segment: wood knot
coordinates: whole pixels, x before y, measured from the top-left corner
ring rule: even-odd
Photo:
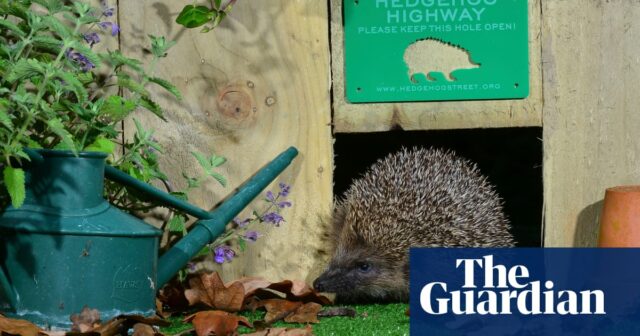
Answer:
[[[250,118],[253,113],[257,111],[252,95],[246,90],[246,86],[243,86],[232,84],[223,89],[218,96],[217,105],[218,103],[218,109],[222,116],[239,122]]]

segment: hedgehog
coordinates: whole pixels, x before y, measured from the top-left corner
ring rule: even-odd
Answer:
[[[337,302],[353,303],[408,301],[408,253],[410,247],[511,247],[515,245],[508,220],[503,211],[503,203],[492,184],[480,172],[475,164],[447,150],[421,148],[403,149],[373,164],[364,175],[353,181],[341,200],[337,201],[333,217],[333,240],[336,244],[333,256],[327,268],[313,283],[314,288],[321,292],[335,293]]]
[[[464,69],[472,69],[480,67],[480,64],[473,61],[470,54],[466,49],[438,39],[432,38],[427,38],[418,40],[407,47],[404,53],[403,59],[408,68],[408,74],[409,78],[412,83],[418,83],[415,75],[422,72],[430,82],[437,80],[430,74],[436,72],[440,72],[444,75],[444,79],[448,81],[454,81],[458,80],[453,76],[453,71]]]

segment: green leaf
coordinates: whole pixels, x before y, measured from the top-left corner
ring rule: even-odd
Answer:
[[[118,96],[109,96],[104,102],[100,109],[100,114],[109,116],[113,121],[120,121],[126,117],[135,110],[136,106],[135,102]]]
[[[228,186],[227,185],[227,181],[226,178],[222,175],[216,172],[209,172],[208,175],[216,180],[224,187]]]
[[[108,154],[113,154],[114,151],[116,147],[116,144],[110,140],[103,137],[98,137],[93,143],[83,149],[86,151],[89,151],[104,152]]]
[[[182,100],[182,96],[179,90],[170,82],[161,78],[153,77],[149,77],[148,79],[149,81],[158,85],[162,87],[166,90],[168,91],[175,96],[178,100]]]
[[[60,79],[66,83],[65,87],[71,90],[77,98],[79,104],[84,104],[88,99],[88,93],[83,84],[82,84],[74,73],[62,71],[58,71],[55,76]]]
[[[133,118],[134,123],[136,128],[136,136],[138,139],[142,139],[146,141],[151,135],[151,132],[146,131],[143,127],[142,125],[137,119]]]
[[[73,139],[73,137],[64,127],[60,119],[55,118],[48,120],[47,124],[53,133],[57,135],[61,139],[61,143],[55,149],[65,149],[72,150],[74,153],[77,152]]]
[[[26,194],[25,189],[25,174],[23,169],[19,168],[14,168],[10,166],[6,166],[3,171],[4,182],[11,199],[12,204],[14,208],[19,208],[24,202]]]
[[[224,157],[213,155],[210,161],[211,161],[211,166],[213,167],[217,167],[225,163],[226,162],[226,158]]]
[[[214,0],[215,9],[218,9],[219,10],[221,5],[221,1],[223,0]]]
[[[187,181],[188,188],[191,189],[200,187],[201,184],[199,180],[195,178],[190,177],[183,172],[182,174],[183,178]]]
[[[57,18],[51,15],[47,15],[42,17],[43,23],[51,30],[57,34],[60,38],[65,39],[71,37],[71,32],[69,28]]]
[[[125,88],[132,92],[136,93],[142,96],[147,96],[149,95],[148,91],[144,87],[144,86],[137,81],[133,79],[128,75],[124,73],[117,73],[117,83],[119,87]]]
[[[191,152],[191,153],[196,159],[202,168],[207,172],[208,172],[213,168],[210,163],[210,161],[202,154],[198,152]]]
[[[57,55],[60,51],[63,45],[63,41],[53,37],[44,35],[37,35],[32,38],[34,49],[39,50],[46,51]]]
[[[187,197],[186,193],[182,192],[177,192],[177,191],[175,192],[171,192],[170,194],[182,200],[187,201],[188,201],[188,197]]]
[[[245,252],[246,251],[246,247],[247,245],[245,240],[241,238],[242,239],[238,239],[238,245],[241,252]]]
[[[129,67],[139,73],[144,71],[142,67],[142,62],[136,59],[128,58],[124,56],[121,52],[117,51],[111,51],[107,54],[101,55],[103,59],[110,63],[114,68],[120,66],[125,65]]]
[[[180,24],[187,28],[193,28],[201,26],[205,24],[210,20],[216,15],[216,11],[211,11],[207,6],[203,6],[186,5],[176,19],[176,23]]]
[[[160,58],[166,57],[168,50],[177,43],[174,41],[166,41],[165,36],[160,36],[148,35],[151,40],[151,44],[152,54],[157,57]]]
[[[1,124],[7,128],[7,129],[12,130],[14,129],[14,126],[10,116],[8,112],[8,108],[7,108],[10,103],[9,101],[3,98],[0,98],[0,124]]]
[[[169,231],[172,232],[177,233],[186,234],[186,226],[185,221],[183,217],[179,215],[175,216],[173,216],[169,221],[167,225]]]
[[[148,110],[156,115],[164,121],[166,121],[166,120],[163,115],[163,111],[159,104],[158,104],[149,98],[145,96],[141,96],[143,97],[140,97],[140,106],[141,106]]]
[[[34,2],[46,8],[49,12],[49,13],[54,14],[59,12],[64,9],[64,5],[62,1],[58,0],[31,0]]]
[[[21,30],[18,26],[11,22],[5,19],[0,19],[0,27],[4,28],[10,31],[17,36],[22,38],[26,36],[26,33]]]
[[[8,74],[5,79],[10,83],[12,83],[44,74],[45,70],[45,66],[36,60],[32,59],[19,59],[11,68]]]
[[[92,72],[82,72],[77,74],[76,75],[77,79],[84,85],[86,85],[91,83],[94,81],[94,77]]]
[[[74,41],[71,43],[71,47],[75,50],[73,51],[79,52],[86,57],[89,61],[95,65],[96,69],[98,69],[100,64],[101,64],[101,58],[90,48],[82,41]]]

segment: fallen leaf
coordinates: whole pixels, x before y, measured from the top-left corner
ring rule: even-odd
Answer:
[[[100,326],[100,312],[96,309],[91,309],[85,305],[80,313],[72,314],[70,318],[72,322],[72,326],[71,331],[76,332],[85,333],[91,331]]]
[[[309,302],[304,304],[295,310],[293,314],[291,314],[285,318],[285,322],[292,323],[319,323],[317,315],[322,307],[323,306],[319,304],[314,302]]]
[[[335,317],[342,316],[351,317],[355,317],[357,314],[356,310],[352,308],[348,307],[333,307],[331,308],[322,310],[316,315],[319,317]]]
[[[252,295],[259,289],[263,289],[267,287],[273,283],[262,278],[258,277],[245,277],[240,279],[233,281],[227,284],[228,286],[234,283],[240,283],[243,287],[246,298]]]
[[[42,331],[37,326],[30,322],[25,320],[8,318],[0,315],[0,335],[5,333],[13,335],[28,336],[36,336]]]
[[[156,335],[156,332],[154,328],[149,325],[141,323],[136,323],[133,327],[133,336],[152,336]]]
[[[184,295],[185,289],[181,282],[175,279],[170,282],[161,288],[158,292],[156,303],[157,312],[165,318],[171,316],[175,312],[180,312],[188,309],[189,303]]]
[[[190,305],[201,303],[213,308],[232,312],[241,311],[245,296],[243,284],[237,282],[231,283],[228,287],[224,285],[218,274],[215,272],[208,274],[201,274],[197,277],[189,279],[190,289],[185,290],[184,294]]]
[[[321,305],[313,302],[306,303],[290,301],[282,299],[270,299],[259,302],[255,308],[264,307],[267,312],[264,318],[264,324],[268,326],[277,321],[284,319],[285,322],[292,323],[318,323],[317,315],[322,307]]]
[[[113,336],[121,334],[127,334],[128,327],[122,326],[126,320],[121,318],[115,318],[110,320],[99,326],[91,331],[97,333],[101,336]]]
[[[262,330],[249,334],[245,334],[245,336],[313,336],[313,331],[310,325],[303,328],[269,328]]]
[[[323,305],[327,305],[333,302],[325,296],[321,295],[303,281],[297,280],[286,280],[274,283],[268,281],[262,278],[254,277],[247,277],[229,283],[230,286],[236,283],[242,284],[246,299],[250,298],[253,294],[262,299],[268,299],[282,297],[272,292],[273,290],[284,294],[287,299],[292,301],[315,302]]]
[[[295,302],[282,299],[270,299],[261,301],[257,307],[264,307],[267,312],[264,318],[265,323],[269,325],[279,320],[285,319],[288,316],[292,314],[299,308],[302,306],[302,302]]]
[[[237,327],[241,324],[250,328],[253,328],[252,324],[244,317],[218,310],[211,311],[202,311],[191,315],[185,318],[183,322],[191,322],[193,325],[198,336],[207,336],[213,333],[217,336],[226,336],[235,334]]]
[[[95,324],[92,329],[84,331],[75,331],[67,332],[65,336],[111,336],[123,334],[126,335],[131,328],[139,324],[144,325],[148,325],[152,330],[151,325],[162,326],[169,326],[171,323],[162,319],[153,317],[146,317],[139,315],[120,315],[102,324]]]

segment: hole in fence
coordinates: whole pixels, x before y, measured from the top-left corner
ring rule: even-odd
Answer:
[[[504,201],[504,210],[512,226],[512,231],[518,246],[541,247],[543,194],[542,183],[542,127],[528,127],[526,128],[508,128],[461,130],[415,131],[394,131],[375,133],[366,133],[336,134],[334,149],[335,155],[334,194],[340,198],[354,179],[362,175],[370,165],[403,147],[433,147],[453,150],[459,155],[477,164],[482,174],[486,176]]]

